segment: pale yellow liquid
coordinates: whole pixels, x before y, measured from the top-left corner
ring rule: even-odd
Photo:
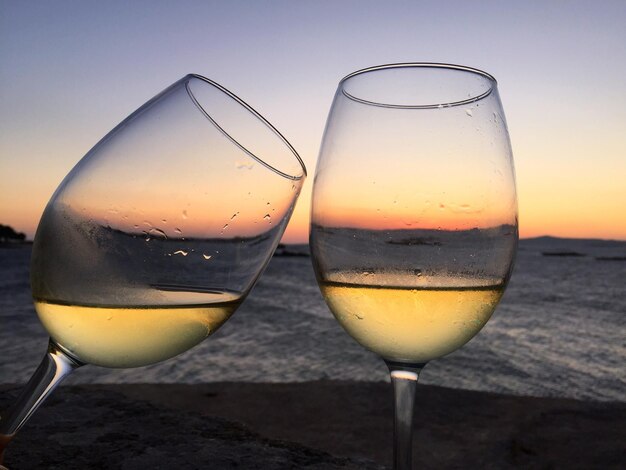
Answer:
[[[201,305],[180,305],[124,307],[109,307],[70,305],[40,301],[35,301],[35,307],[44,326],[54,340],[61,346],[81,361],[105,367],[133,367],[147,365],[173,357],[196,345],[218,329],[229,317],[241,302],[232,300]]]
[[[341,274],[342,282],[326,282],[321,284],[321,290],[331,310],[344,329],[363,346],[389,360],[422,363],[446,355],[462,346],[478,333],[491,316],[503,293],[503,285],[480,282],[475,285],[466,285],[469,281],[446,277],[422,278],[417,286],[372,285],[344,282],[352,276]],[[377,281],[385,281],[385,276],[381,275]],[[359,276],[359,281],[366,280]],[[392,281],[399,279],[386,279]]]

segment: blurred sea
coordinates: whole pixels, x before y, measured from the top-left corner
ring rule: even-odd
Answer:
[[[481,333],[460,350],[430,364],[424,370],[419,382],[450,387],[525,395],[566,397],[590,400],[626,400],[626,260],[626,242],[543,238],[521,240],[513,278],[498,309]],[[303,256],[274,256],[267,270],[243,305],[218,332],[195,348],[174,359],[152,366],[134,369],[106,369],[90,366],[79,369],[67,383],[255,381],[260,382],[308,381],[322,378],[370,381],[387,380],[387,369],[381,360],[358,345],[343,331],[326,306],[318,290],[309,257]],[[30,246],[0,248],[0,383],[23,383],[30,377],[46,349],[47,337],[32,306],[29,283]],[[288,246],[289,252],[307,253],[307,246]]]

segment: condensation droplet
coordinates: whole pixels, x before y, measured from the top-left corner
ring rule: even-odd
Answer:
[[[249,170],[253,168],[254,166],[254,162],[250,160],[245,161],[241,161],[239,160],[235,162],[235,165],[237,169],[247,169]]]
[[[173,255],[181,255],[186,257],[188,254],[188,252],[183,250],[178,250],[174,252]]]
[[[182,233],[181,229],[177,227],[177,228],[174,229],[174,232],[178,234],[181,234]]]
[[[185,210],[183,210],[182,213],[182,217],[183,219],[187,219],[188,217],[187,211]]]
[[[153,228],[148,231],[148,235],[149,235],[155,238],[159,238],[168,239],[167,234],[162,230],[157,228]]]
[[[227,222],[222,228],[222,232],[226,229],[227,229],[229,225]]]
[[[236,218],[239,213],[240,212],[237,212],[233,214],[230,220],[232,220]]]
[[[465,110],[466,115],[470,117],[474,116],[473,115],[472,110],[468,108],[468,109]]]
[[[206,260],[210,260],[212,256],[210,255],[202,254],[203,258]]]
[[[161,219],[162,223],[166,224],[167,222],[167,220],[165,219]]]

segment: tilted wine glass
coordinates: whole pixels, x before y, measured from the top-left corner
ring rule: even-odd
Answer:
[[[395,397],[394,468],[410,469],[414,394],[419,372],[427,362],[455,351],[477,334],[491,316],[504,291],[512,269],[518,240],[516,191],[511,148],[506,124],[494,77],[479,70],[455,65],[420,63],[384,65],[358,71],[341,80],[327,122],[317,166],[312,198],[311,245],[315,272],[327,304],[343,328],[364,347],[380,355],[389,366]]]
[[[20,397],[0,422],[0,451],[59,382],[78,366],[88,363],[108,367],[135,367],[162,361],[188,350],[218,329],[244,299],[272,256],[288,221],[307,172],[297,152],[275,128],[245,102],[215,82],[197,75],[187,75],[139,108],[98,143],[65,178],[48,203],[37,230],[32,253],[31,276],[32,291],[38,316],[51,337],[47,354]]]

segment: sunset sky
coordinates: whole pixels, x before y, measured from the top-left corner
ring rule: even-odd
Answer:
[[[320,140],[338,80],[352,71],[374,65],[397,62],[441,62],[461,64],[486,70],[497,78],[511,136],[517,176],[521,235],[626,239],[626,1],[411,1],[407,2],[341,1],[37,1],[21,2],[0,0],[0,222],[33,236],[43,208],[61,179],[98,140],[141,104],[189,72],[212,78],[241,97],[274,124],[300,153],[310,174],[284,240],[289,243],[307,241],[311,189]]]

